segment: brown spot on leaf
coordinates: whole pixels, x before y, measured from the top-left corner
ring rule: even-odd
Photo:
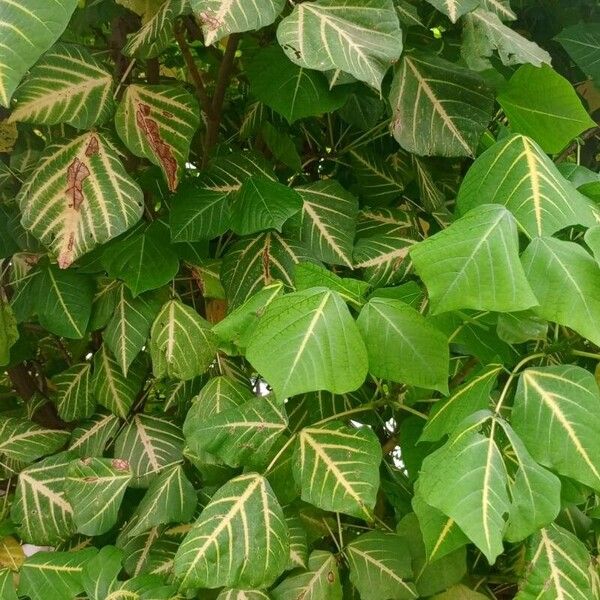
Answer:
[[[79,211],[79,209],[84,200],[83,189],[82,191],[83,181],[91,174],[85,163],[81,161],[78,157],[75,157],[67,169],[67,185],[66,194],[70,202],[69,207]]]
[[[163,166],[167,179],[168,186],[170,191],[175,191],[177,184],[177,162],[172,153],[171,147],[162,139],[157,122],[149,117],[151,110],[149,105],[140,102],[137,106],[136,115],[136,123],[145,136],[153,152]]]
[[[112,466],[117,470],[122,470],[124,471],[129,469],[129,462],[124,459],[116,458],[111,461]]]
[[[174,118],[174,114],[168,111],[164,110],[162,111],[162,115],[166,118],[170,119]]]
[[[212,30],[216,30],[221,26],[222,22],[217,18],[215,13],[210,11],[204,11],[199,13],[199,17],[201,24]]]
[[[98,140],[96,136],[92,136],[89,142],[85,151],[85,155],[88,157],[93,156],[93,155],[98,153],[99,151],[99,144]]]
[[[329,583],[334,583],[335,579],[335,576],[333,572],[331,571],[330,570],[327,574],[327,579]]]

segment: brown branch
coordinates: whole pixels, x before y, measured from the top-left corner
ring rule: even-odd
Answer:
[[[596,126],[588,130],[572,143],[563,150],[558,156],[555,160],[555,163],[559,163],[564,161],[570,154],[576,150],[579,145],[585,145],[585,142],[596,135],[600,131],[600,126]]]

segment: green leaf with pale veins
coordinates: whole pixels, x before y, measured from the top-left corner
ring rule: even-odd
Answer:
[[[22,214],[21,224],[44,244],[48,246],[56,257],[61,268],[65,268],[97,245],[104,243],[129,229],[140,219],[143,211],[142,190],[127,174],[114,147],[101,135],[92,131],[65,142],[49,146],[31,174],[22,187],[17,198]]]
[[[475,73],[436,56],[422,53],[405,54],[395,72],[390,93],[390,100],[393,111],[392,132],[396,140],[405,150],[419,155],[454,156],[472,156],[482,135],[491,119],[493,107],[493,97],[485,82]]]
[[[322,71],[334,70],[348,73],[380,91],[382,79],[390,65],[398,59],[402,50],[402,36],[398,19],[391,0],[317,0],[296,4],[291,14],[280,22],[277,32],[278,41],[289,58],[299,66]]]
[[[365,380],[367,368],[367,352],[355,323],[343,299],[334,292],[323,288],[312,288],[275,299],[268,307],[258,323],[247,349],[246,357],[253,367],[270,383],[279,399],[304,392],[324,389],[336,393],[343,393],[357,389]]]
[[[215,415],[227,410],[241,406],[253,398],[254,396],[251,389],[230,377],[224,376],[218,376],[210,379],[193,400],[192,406],[188,412],[186,418],[190,420],[189,430],[192,431],[203,421],[210,418]],[[187,430],[184,424],[184,433]]]
[[[229,589],[223,589],[217,597],[217,600],[270,600],[270,597],[267,592],[259,590],[251,590]]]
[[[325,510],[340,512],[371,521],[379,483],[379,464],[381,460],[381,448],[375,434],[368,428],[357,429],[346,426],[339,422],[332,422],[322,426],[306,427],[299,432],[294,455],[294,477],[300,486],[303,500]]]
[[[593,80],[596,84],[600,84],[600,32],[598,28],[598,23],[578,23],[580,24],[570,26],[562,30],[555,38],[584,73]]]
[[[30,463],[46,455],[54,453],[64,446],[69,436],[68,432],[41,426],[24,418],[0,416],[0,455],[26,463]]]
[[[427,287],[434,314],[462,308],[507,312],[523,310],[538,305],[518,258],[518,236],[515,220],[511,213],[502,206],[487,204],[475,208],[443,230],[413,247],[410,254],[416,270]]]
[[[452,23],[456,23],[460,17],[478,7],[480,4],[480,0],[427,0],[427,2],[443,13],[448,16]]]
[[[118,433],[120,423],[118,417],[110,413],[103,414],[99,413],[94,416],[88,421],[84,421],[72,431],[70,443],[68,450],[81,458],[85,458],[91,456],[102,456],[107,443]]]
[[[80,419],[91,417],[95,409],[96,401],[92,384],[91,363],[86,362],[74,365],[56,375],[52,380],[52,382],[56,389],[56,404],[59,415],[64,421],[74,421]]]
[[[0,298],[0,365],[7,365],[10,361],[10,349],[16,343],[19,338],[19,333],[17,328],[17,324],[13,310],[9,303]]]
[[[132,477],[127,461],[122,459],[85,458],[72,461],[67,470],[65,484],[65,496],[73,508],[73,520],[79,533],[92,536],[103,534],[110,530],[116,522],[120,505],[126,488]]]
[[[247,473],[232,479],[217,491],[181,544],[174,559],[174,573],[183,589],[203,587],[210,588],[223,586],[245,588],[263,588],[271,585],[286,567],[289,554],[289,534],[282,510],[267,480],[255,473]]]
[[[504,204],[514,216],[520,228],[530,237],[549,235],[570,225],[594,226],[597,222],[591,202],[563,177],[554,164],[534,141],[523,135],[514,135],[497,142],[476,159],[463,180],[457,198],[457,206],[462,214],[484,203]]]
[[[376,377],[425,388],[438,390],[444,393],[448,392],[449,362],[449,350],[447,337],[416,310],[402,301],[384,298],[372,298],[362,309],[356,323],[366,345],[369,361],[369,372]]]
[[[171,300],[163,305],[151,328],[150,350],[154,375],[158,378],[165,376],[175,379],[188,380],[204,373],[212,363],[216,353],[216,337],[210,329],[209,323],[190,307],[177,300]]]

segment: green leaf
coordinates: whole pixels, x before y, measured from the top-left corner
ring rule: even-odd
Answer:
[[[572,534],[559,526],[554,524],[546,528],[542,529],[532,537],[526,555],[528,563],[524,579],[520,585],[520,590],[514,600],[551,600],[562,598],[573,600],[587,600],[596,596],[591,587],[589,569],[590,557],[585,545]]]
[[[255,369],[264,376],[280,399],[303,392],[323,389],[336,393],[343,393],[357,389],[365,380],[367,368],[367,358],[366,349],[350,313],[343,300],[334,292],[321,288],[313,288],[277,298],[268,306],[258,323],[247,349],[246,357]]]
[[[55,45],[31,70],[29,75],[15,93],[16,106],[11,115],[9,121],[15,121],[51,125],[67,123],[78,129],[87,129],[96,123],[104,123],[114,110],[113,98],[113,80],[111,74],[84,47],[61,43]]]
[[[594,376],[580,367],[569,365],[532,368],[525,370],[520,378],[514,401],[511,424],[535,460],[561,474],[600,490],[600,403],[600,394]]]
[[[73,509],[64,496],[64,480],[68,466],[76,455],[66,452],[50,456],[25,469],[20,473],[13,503],[11,509],[11,520],[17,525],[20,537],[27,542],[40,545],[54,544],[68,538],[74,533],[75,529],[72,519],[73,515]]]
[[[299,433],[294,459],[294,477],[300,486],[303,500],[325,510],[340,512],[371,521],[379,483],[379,464],[381,460],[381,447],[375,434],[368,428],[357,429],[348,427],[339,422],[334,422],[318,427],[303,428]]]
[[[343,594],[335,556],[329,552],[321,550],[315,550],[311,553],[308,563],[308,570],[290,575],[271,591],[272,600],[295,600],[299,598],[326,600],[342,600]]]
[[[110,413],[105,414],[97,414],[88,421],[83,422],[73,430],[69,447],[69,451],[82,458],[93,456],[102,456],[107,443],[117,434],[120,425],[118,417]]]
[[[56,389],[56,404],[59,415],[64,421],[74,421],[79,419],[91,417],[95,409],[96,401],[92,384],[91,367],[91,363],[79,363],[61,372],[51,380]]]
[[[452,23],[456,23],[460,17],[478,7],[480,3],[479,0],[427,0],[427,2],[449,17]]]
[[[497,332],[499,338],[503,341],[509,344],[517,344],[532,340],[545,340],[548,333],[548,322],[536,315],[534,311],[530,309],[531,310],[514,313],[502,313],[498,315]]]
[[[65,496],[73,508],[73,520],[79,533],[93,536],[105,533],[113,527],[117,520],[118,511],[126,488],[132,477],[127,461],[121,459],[86,458],[73,461],[69,466],[66,474],[65,487]]]
[[[231,209],[231,230],[240,235],[247,235],[269,229],[280,231],[283,225],[287,220],[302,208],[302,200],[298,192],[284,185],[265,177],[257,176],[252,176],[244,182],[235,195]]]
[[[3,600],[18,600],[17,594],[15,589],[15,585],[13,579],[13,573],[9,570],[5,568],[0,568],[0,598]]]
[[[184,424],[184,434],[191,433],[206,420],[225,411],[240,407],[255,397],[251,389],[228,376],[219,376],[211,378],[194,399],[192,405],[186,416],[186,424]]]
[[[266,592],[259,590],[246,590],[224,589],[217,595],[217,600],[270,600],[270,596]]]
[[[600,33],[598,30],[598,23],[590,23],[588,22],[570,26],[562,30],[555,38],[584,73],[598,84],[600,80]]]
[[[142,190],[127,174],[113,146],[102,136],[95,132],[88,132],[76,138],[48,148],[21,189],[17,198],[22,214],[21,224],[51,250],[57,257],[59,267],[64,268],[95,247],[119,235],[131,227],[140,219],[143,209]]]
[[[77,0],[58,0],[51,5],[41,0],[23,0],[18,2],[7,3],[3,8],[2,23],[2,47],[0,51],[0,104],[9,108],[11,98],[22,77],[44,52],[49,49],[64,31],[77,4]]]
[[[125,286],[121,285],[118,290],[114,312],[106,327],[103,336],[106,344],[113,354],[123,373],[126,377],[129,368],[146,343],[153,322],[161,306],[161,298],[155,294],[144,294],[134,298]]]
[[[402,50],[402,37],[397,16],[391,0],[367,0],[360,2],[353,0],[315,0],[317,1],[297,4],[291,14],[280,22],[277,32],[278,41],[289,58],[299,66],[322,71],[333,70],[346,72],[367,83],[379,91],[383,77],[390,65],[398,59]]]
[[[472,210],[442,231],[414,246],[411,251],[411,257],[417,271],[427,287],[434,314],[461,308],[507,312],[524,310],[538,304],[518,259],[518,235],[514,217],[503,206],[485,204]]]
[[[580,246],[574,243],[547,237],[533,239],[522,256],[523,269],[539,302],[536,312],[545,319],[570,327],[596,344],[600,343],[600,323],[593,317],[600,309],[600,300],[596,293],[600,284],[600,269],[592,257]],[[560,289],[561,294],[555,293]]]
[[[444,393],[448,393],[449,361],[448,341],[445,335],[429,322],[416,310],[407,304],[398,300],[382,298],[372,298],[362,309],[358,318],[357,324],[366,346],[369,360],[369,372],[376,377],[430,389],[436,389]]]
[[[295,188],[302,198],[302,208],[299,221],[299,238],[310,250],[315,257],[327,263],[352,267],[352,252],[356,226],[356,219],[358,211],[358,200],[341,186],[336,180],[331,179],[316,182]]]
[[[194,97],[183,86],[163,85],[136,85],[128,85],[115,116],[115,127],[119,136],[130,151],[137,156],[144,157],[161,168],[170,191],[176,191],[183,169],[188,157],[191,141],[200,122],[198,105]]]
[[[206,371],[214,359],[216,351],[216,337],[211,331],[208,323],[193,309],[176,300],[171,300],[163,305],[152,326],[151,330],[150,349],[154,375],[158,378],[165,376],[175,379],[188,380],[200,375]]]
[[[587,113],[570,82],[559,74],[547,64],[543,64],[539,69],[528,64],[520,67],[512,76],[497,98],[508,119],[512,131],[526,135],[534,139],[546,153],[559,153],[571,140],[596,124]]]
[[[488,596],[475,591],[461,584],[453,586],[446,591],[436,595],[431,600],[487,600]]]
[[[26,463],[30,463],[46,455],[54,453],[64,446],[69,436],[68,432],[60,430],[43,427],[24,418],[18,417],[0,417],[0,455]]]
[[[159,525],[171,523],[187,523],[192,519],[197,503],[197,496],[193,486],[186,477],[181,466],[177,465],[171,468],[164,469],[150,484],[148,489],[136,509],[132,518],[135,522],[134,527],[127,532],[131,536],[135,536]]]
[[[353,256],[354,268],[362,270],[363,278],[374,287],[388,286],[398,283],[403,280],[410,267],[410,262],[407,257],[415,240],[410,238],[393,234],[386,234],[360,238],[355,245]]]
[[[123,429],[115,441],[113,455],[117,458],[127,460],[134,476],[132,483],[139,487],[146,487],[161,471],[182,461],[182,451],[184,442],[181,429],[167,420],[149,415],[136,414],[132,419]]]
[[[155,221],[144,230],[135,233],[113,244],[109,245],[103,253],[101,259],[102,264],[108,273],[110,277],[123,280],[135,297],[144,292],[162,287],[171,281],[179,271],[179,259],[169,245],[169,232],[160,222]]]
[[[406,582],[413,576],[411,556],[405,540],[396,534],[373,531],[360,536],[345,547],[344,553],[348,560],[350,571],[350,580],[358,590],[362,600],[378,600],[384,597],[393,600],[405,600],[419,597],[413,583]]]
[[[93,289],[92,282],[86,275],[82,275],[71,270],[67,271],[60,269],[53,265],[47,264],[39,269],[34,281],[33,289],[29,289],[26,293],[33,295],[33,300],[40,325],[55,335],[75,339],[80,339],[84,337],[90,316],[93,296]]]
[[[121,569],[121,564],[123,556],[123,552],[113,546],[104,546],[97,554],[89,559],[83,566],[81,574],[81,580],[85,591],[90,600],[103,600],[112,596],[111,594],[119,584],[117,578]]]
[[[262,28],[273,23],[284,7],[285,0],[258,0],[250,5],[242,0],[232,0],[224,3],[220,0],[190,0],[190,4],[202,27],[205,45],[210,45],[233,33],[243,32]]]
[[[0,365],[7,365],[10,361],[10,351],[19,338],[19,333],[17,328],[17,324],[13,310],[9,304],[0,298]]]
[[[248,473],[232,479],[217,491],[179,547],[174,561],[175,577],[180,580],[182,589],[193,587],[238,587],[260,588],[269,586],[285,569],[289,554],[289,534],[282,510],[266,479],[255,473]]]
[[[413,53],[404,56],[396,70],[390,93],[390,100],[393,110],[392,134],[405,150],[419,155],[458,156],[472,156],[491,117],[493,102],[490,90],[477,74],[433,55]]]
[[[540,67],[543,63],[551,64],[551,58],[549,54],[535,43],[528,40],[512,29],[503,24],[499,16],[495,13],[482,8],[478,8],[464,17],[463,39],[461,51],[463,57],[469,68],[478,71],[493,68],[490,59],[496,49],[500,59],[504,65],[511,65],[527,63]]]
[[[330,89],[324,76],[320,73],[296,66],[286,56],[280,47],[273,45],[262,49],[254,55],[245,68],[245,73],[249,80],[251,93],[263,103],[285,117],[290,124],[302,118],[331,112],[341,107],[347,99],[347,93],[341,88]]]
[[[287,566],[287,570],[298,568],[306,568],[308,564],[308,544],[307,535],[301,520],[297,514],[291,513],[286,513],[286,521],[290,536],[290,552],[289,561]]]
[[[119,417],[126,418],[142,388],[147,370],[145,360],[140,359],[133,365],[127,376],[123,375],[121,368],[106,346],[104,344],[94,357],[94,373],[92,382],[94,389],[96,401]]]
[[[522,135],[514,135],[497,142],[479,157],[468,171],[461,185],[457,199],[457,206],[462,214],[484,203],[504,204],[513,214],[520,228],[530,237],[549,235],[570,225],[592,226],[597,222],[589,200],[577,191],[560,173],[554,164],[534,141]]]
[[[63,600],[67,598],[74,598],[84,591],[82,580],[82,571],[85,564],[97,554],[98,550],[94,548],[88,548],[72,552],[38,552],[27,559],[20,572],[19,589],[19,594],[28,596],[32,600]]]
[[[240,405],[218,411],[217,413],[200,419],[195,415],[191,419],[189,412],[184,427],[186,441],[191,450],[198,452],[206,451],[221,458],[226,464],[232,467],[243,465],[264,466],[268,459],[273,445],[287,428],[287,417],[279,402],[270,395],[266,397],[256,397]]]

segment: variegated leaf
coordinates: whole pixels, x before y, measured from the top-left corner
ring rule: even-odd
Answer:
[[[89,420],[82,423],[72,431],[69,451],[82,458],[93,456],[102,456],[107,443],[116,435],[119,428],[119,419],[111,413],[105,414],[99,413]]]
[[[427,2],[448,16],[453,23],[456,23],[461,16],[477,8],[480,4],[480,0],[427,0]]]
[[[118,134],[130,151],[138,156],[144,157],[160,167],[170,190],[174,192],[178,185],[182,171],[187,160],[192,139],[200,121],[198,104],[194,97],[182,86],[164,85],[134,85],[128,86],[115,115],[115,126]]]
[[[91,363],[80,363],[70,367],[53,378],[52,382],[56,388],[56,404],[58,412],[61,418],[66,421],[72,421],[84,418],[89,418],[94,412],[96,402],[92,385],[91,368]]]
[[[187,414],[189,419],[193,416],[200,420],[205,420],[226,410],[241,406],[248,401],[252,399],[254,395],[248,385],[244,385],[240,382],[230,377],[224,376],[218,376],[210,379],[197,395],[193,399],[193,403],[190,410]]]
[[[217,597],[217,600],[270,600],[270,597],[267,592],[259,590],[251,590],[229,589],[223,589]]]
[[[26,463],[32,462],[46,455],[56,452],[64,445],[68,438],[68,431],[45,428],[21,417],[0,417],[0,454],[8,458]]]
[[[399,283],[407,273],[411,265],[408,255],[411,247],[417,240],[395,234],[385,234],[359,239],[355,245],[353,254],[354,268],[363,270],[363,278],[375,287],[384,286]]]
[[[140,219],[143,208],[142,192],[125,171],[113,146],[101,135],[95,132],[88,132],[72,140],[48,149],[35,170],[23,186],[17,199],[22,212],[22,224],[57,255],[59,267],[64,268],[97,245],[103,243],[127,230]]]

